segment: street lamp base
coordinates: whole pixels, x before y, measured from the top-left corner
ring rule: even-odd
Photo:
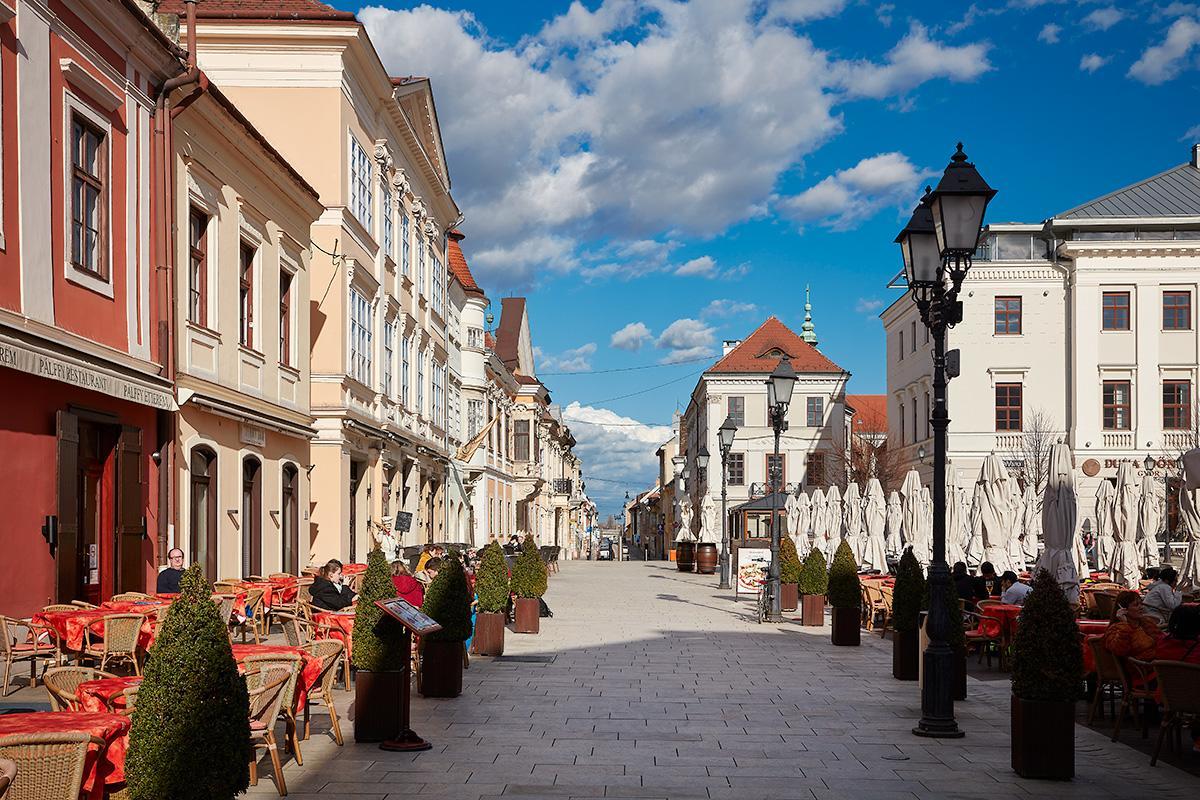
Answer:
[[[965,732],[959,729],[955,720],[927,720],[923,719],[912,730],[912,734],[927,738],[961,738],[965,737]]]
[[[728,590],[732,588],[727,580],[722,580],[724,581],[719,582],[718,589],[723,590]]]
[[[774,623],[778,624],[784,622],[782,615],[777,613],[769,612],[767,616],[765,621],[769,623]]]

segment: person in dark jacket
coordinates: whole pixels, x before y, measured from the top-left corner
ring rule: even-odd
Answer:
[[[985,599],[986,595],[981,595],[979,585],[975,578],[969,575],[966,564],[960,561],[954,564],[952,571],[952,577],[958,597],[972,607],[981,599]]]
[[[180,592],[179,584],[183,574],[184,552],[178,548],[172,548],[168,554],[168,567],[159,572],[156,583],[156,594],[176,594]]]
[[[349,607],[356,601],[356,595],[349,587],[342,584],[342,563],[336,559],[332,559],[321,568],[318,575],[314,580],[310,588],[311,601],[313,606],[323,610],[336,611]]]
[[[983,562],[980,566],[980,575],[977,581],[982,596],[981,599],[986,599],[990,597],[999,597],[1003,591],[1001,584],[1001,577],[997,574],[993,565],[991,562]]]

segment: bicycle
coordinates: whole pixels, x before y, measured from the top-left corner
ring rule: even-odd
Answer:
[[[770,580],[769,582],[765,576],[759,579],[759,590],[757,599],[756,616],[756,621],[761,624],[767,621],[770,617],[772,602],[772,594]]]

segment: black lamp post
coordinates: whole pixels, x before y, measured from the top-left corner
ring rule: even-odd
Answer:
[[[730,562],[727,508],[727,461],[737,429],[731,418],[727,417],[718,431],[718,438],[721,458],[722,480],[721,494],[722,504],[722,546],[720,558],[719,589],[730,589]]]
[[[948,413],[945,339],[947,330],[962,320],[962,304],[957,297],[977,247],[987,205],[996,193],[968,161],[960,142],[936,189],[928,191],[895,241],[901,245],[906,281],[923,322],[934,339],[933,369],[934,407],[930,418],[934,433],[933,492],[934,516],[932,563],[929,570],[931,606],[927,627],[930,642],[923,656],[925,680],[922,690],[922,717],[913,734],[930,737],[962,737],[954,716],[953,701],[956,666],[953,652],[947,640],[950,623],[945,603],[952,598],[949,569],[946,560],[946,474]]]
[[[781,358],[776,368],[767,381],[768,411],[774,435],[774,467],[768,476],[768,487],[771,497],[771,557],[768,576],[771,595],[769,621],[782,622],[781,601],[781,577],[779,557],[781,531],[778,519],[778,492],[783,489],[780,485],[782,476],[780,448],[781,433],[788,428],[786,417],[792,394],[797,378],[788,358]]]

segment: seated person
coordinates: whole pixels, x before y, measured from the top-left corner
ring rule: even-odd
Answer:
[[[952,572],[952,578],[959,598],[968,604],[973,606],[979,599],[986,599],[986,595],[981,594],[979,583],[976,579],[968,574],[966,563],[960,561],[954,564]]]
[[[1104,634],[1103,645],[1108,651],[1121,658],[1131,657],[1141,660],[1150,660],[1154,658],[1160,632],[1153,618],[1146,614],[1141,596],[1136,591],[1126,590],[1118,594],[1112,623]]]
[[[1020,582],[1015,572],[1008,570],[1001,577],[1001,603],[1023,606],[1026,597],[1032,590],[1030,586]]]
[[[314,607],[324,610],[333,611],[339,611],[352,605],[356,601],[356,596],[349,586],[343,585],[342,563],[333,558],[322,567],[310,587],[311,602]]]
[[[184,552],[178,548],[172,548],[168,553],[168,566],[157,575],[156,594],[178,594],[180,590],[179,584],[183,574]]]
[[[977,579],[978,589],[982,596],[983,600],[994,596],[997,597],[1002,594],[1001,581],[1000,577],[998,576],[992,563],[984,561],[980,567],[980,574]]]
[[[401,561],[395,561],[393,565],[393,583],[399,596],[410,604],[419,608],[423,604],[424,587],[411,573],[407,565]]]
[[[428,562],[435,557],[435,547],[431,544],[426,544],[423,548],[415,567],[415,572],[419,573],[425,569]]]
[[[442,564],[442,559],[434,557],[430,559],[426,564],[425,568],[417,572],[414,577],[418,581],[426,588],[431,584],[433,580],[437,575]]]
[[[1159,625],[1166,625],[1172,613],[1182,602],[1182,593],[1175,589],[1178,579],[1178,573],[1174,568],[1166,567],[1159,572],[1158,578],[1149,588],[1143,599],[1145,613],[1155,619]]]

